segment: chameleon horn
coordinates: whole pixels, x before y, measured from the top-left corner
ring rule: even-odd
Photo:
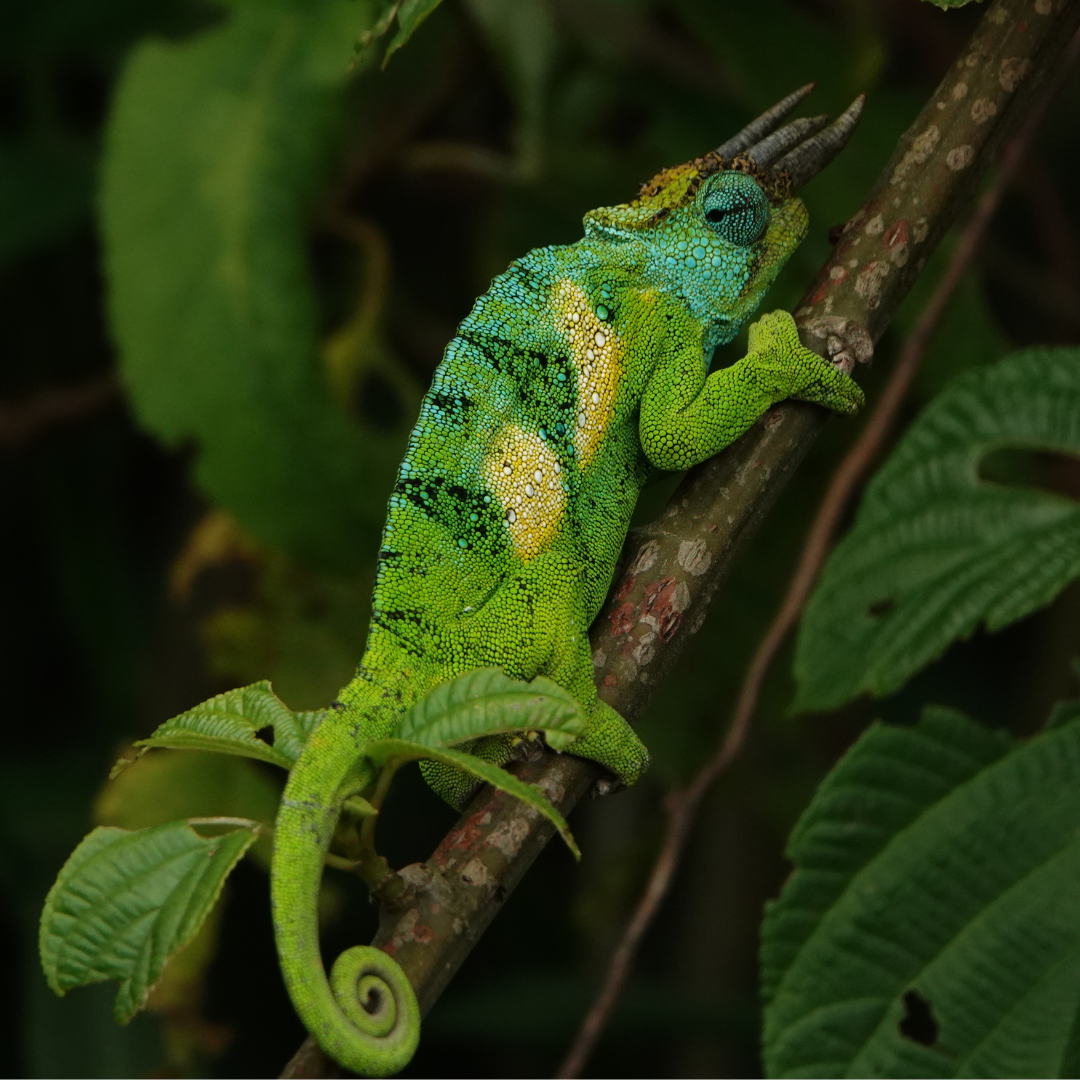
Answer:
[[[783,121],[814,88],[816,84],[811,82],[790,94],[749,124],[737,134],[716,148],[715,153],[722,158],[729,159],[753,145],[777,129]]]
[[[798,119],[781,128],[746,150],[745,154],[757,165],[763,169],[768,167],[826,126],[828,118],[825,114],[816,117]]]
[[[797,190],[822,170],[840,151],[847,144],[857,125],[865,104],[865,94],[858,96],[843,114],[827,127],[806,139],[774,163],[773,174],[782,172],[788,175],[792,183],[792,190]]]

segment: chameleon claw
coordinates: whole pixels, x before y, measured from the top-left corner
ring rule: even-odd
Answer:
[[[514,736],[511,741],[511,748],[516,759],[531,762],[537,761],[542,757],[545,745],[541,731],[531,730],[519,736]]]

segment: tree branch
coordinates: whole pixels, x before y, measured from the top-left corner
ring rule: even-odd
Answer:
[[[1035,90],[1080,21],[1080,0],[997,0],[984,15],[971,40],[900,143],[865,203],[848,223],[833,252],[795,312],[805,344],[823,355],[859,354],[880,337],[933,250],[970,197],[1014,119],[1028,108]],[[632,722],[641,715],[653,690],[703,623],[709,605],[743,545],[754,532],[828,418],[825,409],[787,401],[775,407],[725,452],[689,472],[659,520],[628,536],[622,571],[591,633],[599,694]],[[429,1009],[554,831],[545,818],[511,798],[484,787],[427,862],[400,871],[412,888],[408,902],[384,909],[375,943],[399,961],[416,990],[423,1013]],[[521,763],[513,769],[523,781],[538,784],[565,815],[596,782],[601,771],[589,761],[547,752],[538,761]],[[330,1077],[343,1075],[309,1038],[285,1068],[284,1077]]]

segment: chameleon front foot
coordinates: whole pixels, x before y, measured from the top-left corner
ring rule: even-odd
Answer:
[[[750,326],[746,363],[751,365],[763,390],[774,402],[792,397],[817,404],[848,415],[856,413],[865,403],[863,391],[849,375],[802,345],[794,319],[787,311],[775,311],[764,316]]]

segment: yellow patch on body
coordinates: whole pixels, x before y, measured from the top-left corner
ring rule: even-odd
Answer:
[[[623,371],[624,345],[609,325],[598,318],[591,302],[582,289],[571,281],[563,279],[555,287],[552,300],[558,328],[568,343],[571,359],[577,371],[578,407],[574,422],[574,447],[579,466],[586,467],[601,445],[605,433],[613,417],[619,382]]]
[[[528,562],[542,551],[554,537],[562,520],[566,499],[560,463],[552,448],[537,435],[514,425],[507,425],[497,436],[483,464],[483,477],[490,491],[500,502],[515,551],[524,562]]]

